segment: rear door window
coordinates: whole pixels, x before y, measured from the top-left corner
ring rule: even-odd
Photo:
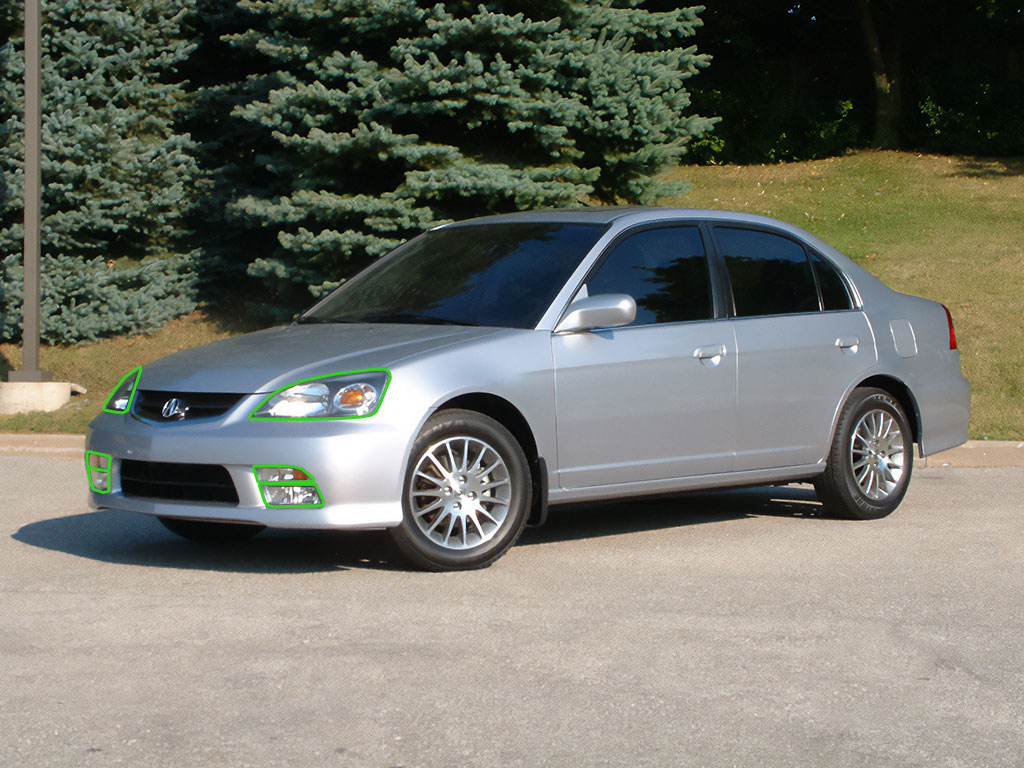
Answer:
[[[714,227],[715,243],[724,261],[731,284],[736,314],[740,317],[815,312],[820,309],[817,285],[807,254],[801,245],[785,237],[764,231],[726,227]]]

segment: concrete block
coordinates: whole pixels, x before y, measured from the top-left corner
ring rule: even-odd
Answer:
[[[38,411],[50,411],[57,410],[69,401],[71,396],[71,382],[49,382],[0,382],[0,414],[5,415]]]

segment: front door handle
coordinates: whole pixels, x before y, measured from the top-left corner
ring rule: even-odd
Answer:
[[[726,354],[727,351],[725,345],[710,345],[699,347],[694,350],[693,356],[697,358],[703,365],[714,367],[719,365],[722,359]]]

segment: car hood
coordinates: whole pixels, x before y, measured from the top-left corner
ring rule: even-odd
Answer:
[[[295,325],[275,328],[231,338],[176,353],[143,367],[140,389],[186,392],[227,392],[248,394],[270,392],[301,379],[338,372],[387,367],[404,358],[464,341],[474,340],[499,332],[496,328],[451,327],[381,324],[331,324],[327,325]]]

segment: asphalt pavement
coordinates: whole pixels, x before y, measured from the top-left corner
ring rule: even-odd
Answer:
[[[377,533],[267,532],[242,547],[203,547],[177,539],[154,520],[125,513],[87,511],[83,462],[66,451],[0,451],[0,765],[7,767],[416,766],[1024,766],[1024,557],[1022,468],[918,467],[901,509],[883,521],[853,522],[822,519],[810,488],[800,486],[697,494],[665,499],[553,509],[549,526],[528,531],[520,545],[488,570],[432,575],[404,569]]]

